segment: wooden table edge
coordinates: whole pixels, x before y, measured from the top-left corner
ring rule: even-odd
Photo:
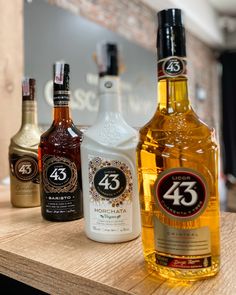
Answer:
[[[84,277],[79,275],[73,274],[58,268],[53,267],[31,259],[0,249],[0,273],[4,275],[37,289],[50,294],[65,295],[81,294],[82,295],[94,294],[99,295],[129,295],[134,293],[116,288]]]

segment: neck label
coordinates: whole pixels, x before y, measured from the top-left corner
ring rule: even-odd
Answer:
[[[54,103],[54,107],[68,107],[69,103],[69,96],[54,96],[54,100],[53,98]]]
[[[64,64],[62,63],[56,63],[55,66],[55,76],[54,83],[62,85],[64,80]]]
[[[28,96],[30,95],[30,91],[29,78],[25,78],[22,83],[22,86],[23,96]]]
[[[186,58],[174,56],[172,56],[158,61],[158,78],[160,79],[168,77],[174,77],[172,78],[179,77],[187,77],[187,72],[186,67],[187,63]]]

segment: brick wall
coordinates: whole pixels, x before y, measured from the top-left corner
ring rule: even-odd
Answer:
[[[47,0],[52,5],[57,5],[74,13],[80,15],[105,27],[146,48],[153,51],[155,50],[156,37],[156,12],[139,0],[78,0]],[[214,55],[214,51],[201,41],[187,31],[187,43],[188,63],[189,83],[190,97],[194,108],[202,119],[211,126],[218,128],[219,120],[218,101],[219,99],[217,65],[216,59]],[[196,84],[206,92],[206,99],[201,101],[196,98]]]
[[[216,128],[219,132],[219,123],[220,119],[219,108],[220,107],[219,92],[220,88],[218,64],[216,56],[215,51],[191,34],[187,32],[186,36],[187,44],[188,63],[189,83],[189,92],[191,101],[194,108],[197,113],[200,117],[205,122],[210,126]],[[197,99],[196,94],[196,85],[205,90],[206,94],[206,100],[201,100]]]
[[[152,50],[155,46],[155,37],[154,39],[156,28],[156,13],[150,8],[144,4],[139,0],[68,0],[47,0],[51,4],[55,4],[66,9],[71,11],[73,13],[78,14],[111,30],[120,34],[130,40],[136,42],[145,47]]]

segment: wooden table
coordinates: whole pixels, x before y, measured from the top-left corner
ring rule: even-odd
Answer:
[[[80,294],[115,294],[119,295],[128,294],[138,294],[142,295],[157,294],[209,294],[232,295],[236,294],[236,213],[223,213],[221,221],[222,229],[222,258],[221,271],[215,278],[187,284],[174,284],[156,277],[146,269],[142,254],[141,242],[140,238],[128,243],[116,244],[107,244],[97,243],[87,239],[83,231],[83,220],[63,223],[56,223],[44,221],[41,217],[40,208],[24,209],[12,208],[9,202],[9,187],[0,187],[0,273],[51,294],[61,294],[65,295]]]

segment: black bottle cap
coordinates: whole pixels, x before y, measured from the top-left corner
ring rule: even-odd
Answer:
[[[119,72],[119,66],[118,49],[117,44],[113,43],[101,43],[97,45],[97,61],[99,72],[99,76],[101,77],[107,75],[114,76],[118,76]]]
[[[157,13],[158,18],[158,22],[159,28],[171,26],[183,26],[183,19],[182,14],[180,9],[172,8],[173,9],[169,9],[163,10]]]
[[[57,91],[69,91],[69,81],[70,77],[69,76],[70,72],[70,68],[69,64],[62,62],[56,62],[53,66],[53,76],[54,88],[54,92]]]
[[[22,95],[23,101],[29,100],[33,101],[35,98],[35,88],[36,80],[32,78],[24,78],[22,82]]]
[[[158,19],[157,45],[158,53],[158,60],[165,58],[173,56],[186,57],[185,31],[183,21],[182,13],[180,9],[169,9],[160,11],[157,15]]]

